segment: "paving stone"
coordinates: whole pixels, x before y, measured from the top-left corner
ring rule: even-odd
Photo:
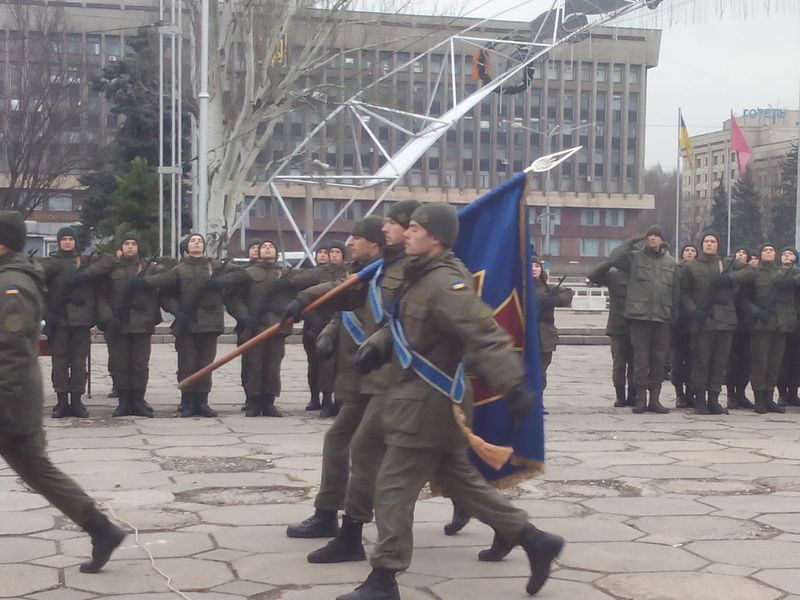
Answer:
[[[769,514],[760,516],[755,520],[785,532],[800,534],[800,519],[796,513],[781,514]]]
[[[214,545],[208,535],[198,533],[170,532],[163,532],[143,533],[139,534],[139,546],[132,534],[128,536],[114,554],[114,558],[122,560],[148,559],[145,547],[157,559],[189,556],[212,549]],[[78,556],[88,556],[91,552],[91,544],[88,535],[84,537],[62,543],[62,552],[67,555]]]
[[[688,460],[716,465],[731,463],[759,463],[768,462],[771,458],[753,453],[728,449],[723,450],[698,452],[671,452],[665,455],[681,461]]]
[[[726,495],[735,493],[744,494],[763,492],[768,491],[762,486],[754,483],[743,481],[721,480],[700,480],[669,479],[665,480],[660,480],[654,483],[659,489],[669,493],[696,495]]]
[[[27,537],[22,537],[2,536],[0,539],[0,563],[7,564],[21,562],[26,562],[38,558],[54,555],[56,552],[56,546],[54,542],[45,540]]]
[[[269,600],[313,600],[330,600],[343,594],[353,591],[355,585],[341,585],[303,585],[296,589],[288,589],[281,592],[277,596],[271,595]],[[427,592],[406,587],[401,585],[400,592],[403,600],[431,600],[431,596]]]
[[[706,573],[676,572],[663,572],[661,573],[630,573],[612,574],[596,582],[595,585],[609,592],[614,598],[630,600],[654,599],[661,600],[684,600],[688,599],[719,600],[771,600],[779,597],[781,593],[746,578]]]
[[[773,540],[742,540],[726,541],[703,541],[691,543],[685,547],[689,550],[714,562],[757,568],[796,568],[800,563],[800,543],[784,542]]]
[[[133,525],[140,531],[169,530],[181,529],[190,526],[199,522],[199,516],[194,513],[182,511],[158,509],[143,510],[132,508],[120,508],[115,510],[119,522],[127,522]]]
[[[86,560],[87,556],[80,557],[68,556],[61,554],[57,554],[42,558],[30,560],[29,563],[42,566],[58,568],[60,569],[75,566]]]
[[[520,577],[516,578],[501,578],[460,580],[456,579],[435,585],[430,589],[442,600],[462,600],[474,598],[493,598],[516,599],[528,598],[525,592],[527,578]],[[612,597],[594,588],[592,584],[562,580],[551,578],[542,590],[536,597],[545,599],[568,598],[572,600],[612,600]]]
[[[4,512],[2,518],[2,535],[12,535],[29,534],[50,529],[54,526],[54,518],[49,514],[39,511],[27,511],[23,512]],[[3,493],[0,496],[5,497]]]
[[[10,564],[6,565],[0,564],[0,598],[15,598],[59,586],[58,570],[53,568],[21,564]]]
[[[232,565],[239,578],[279,586],[303,584],[308,585],[342,583],[357,584],[364,580],[369,572],[369,566],[367,562],[326,565],[313,565],[307,562],[305,552],[285,552],[271,555],[257,555],[235,560]]]
[[[103,448],[99,449],[71,449],[57,450],[50,452],[50,457],[54,463],[60,464],[72,462],[91,463],[96,462],[119,461],[119,462],[145,460],[151,456],[149,451],[125,448]]]
[[[753,539],[767,536],[763,530],[749,521],[712,516],[663,516],[659,517],[645,517],[634,520],[631,524],[635,527],[648,533],[663,536],[668,536],[682,541],[705,540],[734,539]]]
[[[618,521],[600,516],[589,516],[578,518],[534,518],[535,527],[560,535],[570,542],[628,541],[641,537],[642,533],[631,527]]]
[[[571,517],[583,515],[585,511],[581,506],[561,501],[551,500],[523,499],[512,502],[517,506],[527,512],[531,519],[535,519],[551,517]]]
[[[800,513],[800,497],[777,494],[771,494],[769,495],[716,496],[704,498],[703,502],[724,510],[735,510],[748,511],[754,513]]]
[[[154,455],[166,458],[197,458],[220,457],[244,457],[252,454],[252,450],[248,447],[232,445],[230,446],[185,446],[165,447],[154,450]]]
[[[678,515],[698,515],[713,512],[712,508],[691,500],[666,496],[658,497],[597,498],[584,501],[584,506],[598,512],[602,512],[639,516]]]
[[[768,584],[785,592],[793,594],[800,594],[800,570],[795,566],[794,568],[782,569],[768,569],[758,572],[754,577]]]
[[[86,600],[92,597],[92,595],[81,591],[60,588],[52,590],[38,593],[30,595],[29,597],[34,600]]]
[[[628,465],[610,466],[609,470],[618,475],[632,477],[639,477],[649,479],[701,479],[712,478],[716,476],[714,472],[702,467],[693,466],[689,466],[685,464],[666,464],[664,465],[649,465],[645,466],[633,465]]]
[[[286,526],[257,526],[237,527],[216,531],[213,536],[219,546],[223,548],[262,554],[281,552],[307,553],[325,544],[327,539],[303,539],[287,538],[286,533]]]
[[[248,597],[263,593],[275,589],[274,587],[263,583],[259,583],[251,581],[242,581],[241,580],[227,583],[217,587],[214,591],[221,593],[234,595],[238,597]]]
[[[38,494],[30,492],[9,492],[3,494],[3,500],[0,504],[0,512],[15,511],[23,511],[41,508],[49,506],[48,501]]]
[[[679,548],[652,544],[632,542],[600,542],[596,543],[574,543],[566,545],[559,561],[566,567],[592,570],[609,573],[620,572],[651,572],[675,570],[691,570],[701,567],[707,562]]]

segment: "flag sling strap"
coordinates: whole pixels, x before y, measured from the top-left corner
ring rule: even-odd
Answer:
[[[365,330],[363,325],[355,313],[351,311],[342,311],[342,322],[346,330],[355,343],[360,346],[365,342],[366,338]]]

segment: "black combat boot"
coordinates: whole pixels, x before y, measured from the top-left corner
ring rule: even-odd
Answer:
[[[684,389],[683,384],[674,384],[676,395],[676,408],[687,408],[687,395]]]
[[[332,394],[328,393],[323,393],[322,398],[322,403],[320,413],[320,418],[330,418],[334,416],[333,411],[333,401]]]
[[[395,570],[379,568],[373,568],[367,579],[352,592],[337,597],[336,600],[400,600],[400,595],[395,576]]]
[[[514,544],[505,540],[495,532],[495,533],[491,547],[480,551],[478,555],[478,560],[486,562],[498,562],[504,559],[510,552],[513,548]]]
[[[635,386],[630,382],[628,385],[627,391],[626,406],[632,407],[635,406],[637,397],[637,390]]]
[[[774,390],[763,391],[764,395],[764,406],[767,412],[776,413],[782,414],[786,412],[786,408],[778,405],[773,399],[774,395]]]
[[[81,418],[89,418],[89,413],[87,409],[81,400],[82,393],[70,393],[70,409],[71,413],[74,417]]]
[[[636,391],[636,401],[632,411],[635,414],[640,414],[644,413],[647,409],[647,388],[639,386],[637,386]]]
[[[453,501],[453,513],[451,522],[444,525],[444,531],[445,535],[450,536],[454,535],[461,531],[469,522],[471,518],[469,514],[458,506]]]
[[[785,397],[787,406],[792,406],[796,407],[800,406],[800,397],[798,397],[798,387],[794,386],[789,386]]]
[[[726,384],[727,399],[727,403],[726,403],[728,410],[734,410],[739,408],[738,403],[738,398],[736,385]]]
[[[778,394],[778,399],[776,404],[783,407],[787,406],[786,395],[788,392],[785,386],[780,385],[777,386]]]
[[[708,405],[706,401],[706,394],[704,390],[694,391],[694,410],[696,415],[709,415],[710,413]]]
[[[178,408],[178,412],[179,416],[184,418],[189,417],[193,417],[195,414],[195,408],[194,393],[190,392],[181,392],[181,400],[180,405]]]
[[[317,564],[351,562],[367,560],[362,540],[362,533],[363,523],[354,520],[344,513],[341,527],[335,537],[324,546],[311,552],[307,557],[308,562]]]
[[[209,406],[208,401],[209,393],[195,393],[195,415],[207,418],[213,418],[218,416],[218,413]]]
[[[332,414],[335,418],[339,413],[342,407],[342,401],[334,397],[334,399],[332,407]]]
[[[559,556],[564,544],[563,537],[537,530],[532,524],[527,524],[522,532],[519,542],[527,554],[531,570],[531,576],[525,589],[529,595],[535,595],[544,585],[550,574],[552,561]]]
[[[336,536],[339,530],[338,517],[337,511],[333,510],[326,510],[317,508],[312,516],[297,524],[291,525],[287,527],[286,536],[292,538],[331,538]]]
[[[252,396],[247,396],[246,401],[244,407],[245,417],[255,417],[260,416],[262,408],[261,402],[263,401],[261,396],[250,395]]]
[[[71,415],[69,404],[69,393],[57,393],[57,403],[52,410],[52,418],[59,419],[66,417]]]
[[[107,394],[107,398],[119,398],[119,393],[115,386],[112,386],[112,387],[111,391]]]
[[[266,394],[261,396],[261,415],[268,417],[283,417],[282,413],[275,407],[275,395],[271,394]]]
[[[155,416],[155,412],[151,405],[144,398],[145,390],[137,390],[135,391],[129,392],[130,396],[130,415],[152,418]]]
[[[708,410],[710,415],[716,415],[729,414],[728,410],[721,406],[719,402],[719,392],[708,391],[708,399],[707,404]]]
[[[667,414],[671,411],[660,403],[659,399],[661,390],[661,384],[648,389],[649,393],[649,400],[647,410],[657,414]]]
[[[130,407],[130,392],[122,391],[117,393],[118,405],[112,413],[112,417],[119,417],[128,416],[131,414]]]
[[[305,410],[308,411],[315,411],[320,410],[321,406],[320,399],[320,394],[319,390],[312,389],[309,403],[306,405]]]
[[[83,529],[91,536],[92,546],[92,559],[81,563],[79,570],[83,573],[98,573],[110,558],[112,553],[122,542],[127,535],[125,531],[109,521],[107,517],[94,507]]]
[[[613,405],[616,408],[618,408],[627,406],[627,402],[625,392],[625,385],[619,386],[614,386],[616,394],[616,400]]]
[[[750,399],[746,397],[746,385],[742,386],[736,386],[736,399],[737,407],[741,409],[754,409],[755,405]]]

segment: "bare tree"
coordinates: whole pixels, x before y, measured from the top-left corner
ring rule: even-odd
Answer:
[[[53,7],[14,4],[9,7],[14,30],[10,34],[11,51],[8,64],[9,84],[0,105],[0,138],[6,160],[8,181],[0,191],[0,207],[28,215],[47,200],[54,190],[64,187],[63,178],[80,165],[80,154],[63,145],[69,142],[67,117],[70,112],[79,112],[80,84],[79,66],[68,66],[65,41],[65,19],[62,9]]]

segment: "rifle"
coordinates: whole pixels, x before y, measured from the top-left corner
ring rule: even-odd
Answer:
[[[202,287],[193,294],[193,296],[187,304],[186,309],[181,311],[182,312],[189,317],[193,316],[199,308],[200,304],[207,290]],[[211,274],[206,281],[218,278],[230,260],[230,258],[226,258],[221,263]],[[181,333],[182,325],[177,323],[177,321],[174,321],[170,327],[174,334]]]
[[[45,325],[42,330],[45,335],[49,337],[57,323],[59,315],[69,302],[75,284],[72,279],[66,282],[62,288],[62,297],[59,298],[57,303],[53,303],[52,309],[48,311],[50,319],[46,319]],[[97,251],[92,251],[86,260],[86,262],[76,269],[72,274],[73,279],[90,266],[91,258],[97,254]]]

